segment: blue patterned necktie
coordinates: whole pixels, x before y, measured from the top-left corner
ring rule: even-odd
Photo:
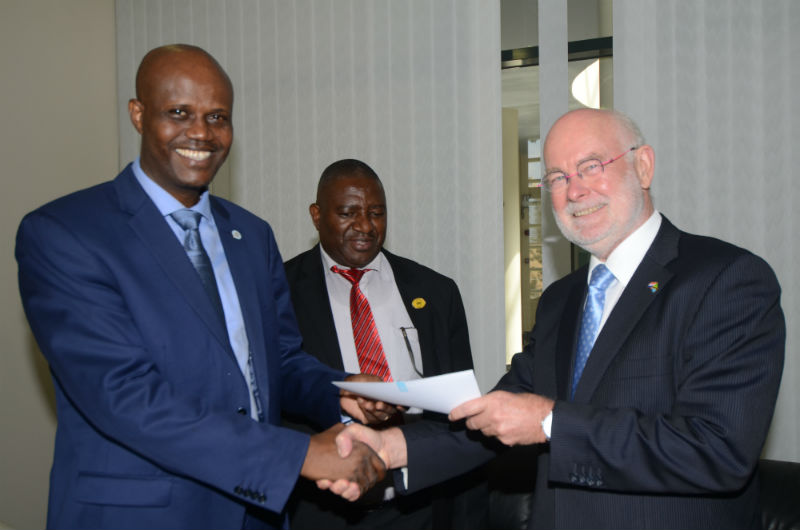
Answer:
[[[199,231],[199,224],[202,214],[188,209],[181,209],[170,214],[177,224],[185,231],[184,248],[192,264],[199,274],[202,284],[221,320],[224,328],[227,329],[224,312],[211,262],[203,246]],[[257,421],[263,418],[263,414],[259,388],[255,376],[253,356],[250,350],[247,359],[247,364],[244,370],[251,396],[251,402],[252,408],[251,417]]]
[[[606,290],[615,278],[609,269],[601,263],[593,270],[589,285],[589,290],[582,318],[572,381],[570,397],[572,399],[591,351],[598,332],[599,325],[602,317]]]
[[[198,273],[205,290],[224,325],[225,321],[224,312],[217,286],[212,265],[208,256],[202,244],[198,227],[202,214],[196,211],[186,209],[182,209],[169,214],[185,232],[183,246],[192,264]]]

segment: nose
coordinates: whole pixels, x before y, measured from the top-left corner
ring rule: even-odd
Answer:
[[[364,213],[360,213],[356,215],[353,226],[356,231],[363,233],[370,233],[373,229],[373,224],[370,219],[368,214]]]
[[[186,136],[192,139],[203,140],[210,138],[210,127],[203,116],[198,116],[191,121],[186,131]]]
[[[567,199],[573,202],[588,194],[590,190],[585,184],[583,178],[577,174],[567,180]]]

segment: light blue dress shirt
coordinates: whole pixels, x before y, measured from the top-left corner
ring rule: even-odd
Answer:
[[[262,404],[256,402],[251,383],[249,360],[249,345],[236,289],[214,219],[211,210],[209,195],[207,191],[202,194],[198,203],[188,209],[201,213],[202,217],[199,227],[200,237],[213,268],[224,312],[229,340],[241,372],[249,389],[251,404],[251,418],[258,420]],[[166,220],[179,242],[183,245],[185,232],[169,215],[177,210],[186,209],[180,202],[146,175],[140,165],[138,156],[132,166],[135,177]]]

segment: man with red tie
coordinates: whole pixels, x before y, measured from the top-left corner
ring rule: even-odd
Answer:
[[[330,366],[353,373],[361,372],[379,375],[386,381],[401,381],[473,368],[465,313],[459,291],[453,280],[415,262],[382,249],[387,229],[387,206],[382,184],[375,170],[360,160],[345,159],[333,163],[324,170],[319,181],[316,202],[308,207],[312,221],[319,234],[320,244],[288,261],[285,267],[305,350]],[[485,495],[477,495],[479,502],[459,494],[466,484],[473,488],[477,475],[471,481],[461,478],[457,488],[454,482],[412,496],[395,498],[391,488],[376,488],[371,497],[353,505],[325,492],[318,492],[313,484],[301,483],[295,495],[297,504],[291,517],[292,528],[461,528],[480,527],[485,510]],[[413,409],[404,414],[403,422],[412,422],[422,415]],[[392,417],[386,424],[396,424],[400,419]]]

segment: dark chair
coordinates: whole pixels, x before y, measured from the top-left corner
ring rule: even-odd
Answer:
[[[800,463],[762,459],[759,464],[759,471],[761,486],[762,524],[764,530],[800,530]]]
[[[490,496],[489,501],[489,530],[525,530],[531,515],[532,497],[534,487],[536,467],[536,448],[531,447],[514,447],[490,463],[488,470]],[[800,463],[762,459],[759,463],[759,476],[761,487],[762,526],[764,530],[800,530]]]

